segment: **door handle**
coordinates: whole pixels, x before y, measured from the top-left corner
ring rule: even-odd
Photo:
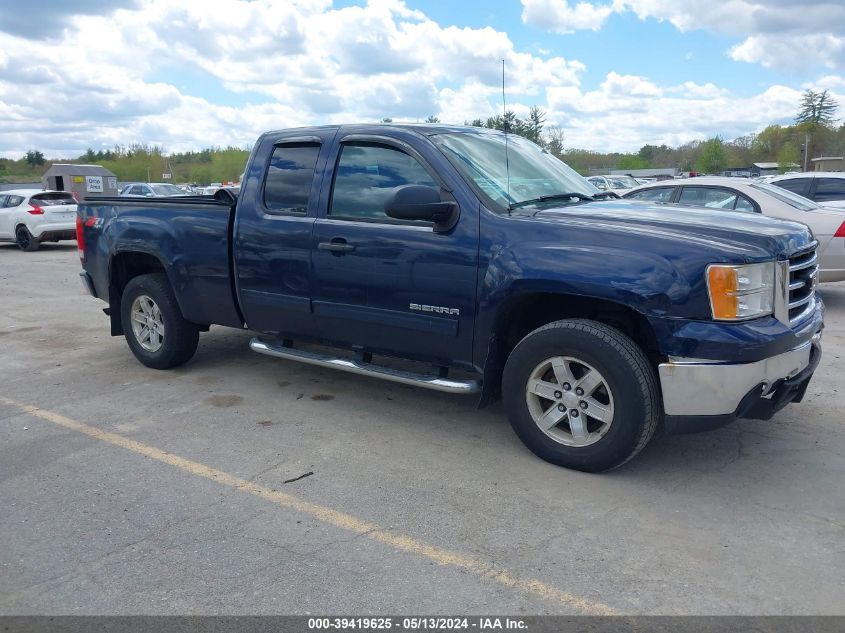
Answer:
[[[329,242],[322,242],[318,244],[318,250],[329,251],[336,253],[345,253],[354,251],[356,247],[343,241],[333,241]]]

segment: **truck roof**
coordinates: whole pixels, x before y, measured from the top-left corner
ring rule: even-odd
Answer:
[[[487,133],[502,134],[500,130],[463,125],[438,124],[426,123],[358,123],[354,124],[328,125],[278,129],[266,132],[263,136],[278,134],[284,132],[296,131],[304,133],[329,130],[336,130],[342,128],[351,133],[376,133],[391,130],[402,130],[415,132],[427,136],[446,133]]]

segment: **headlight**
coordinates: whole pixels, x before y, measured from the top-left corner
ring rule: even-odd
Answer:
[[[707,267],[707,284],[713,318],[717,320],[745,320],[773,313],[774,294],[775,262],[766,262],[757,264],[741,265],[731,265],[713,264]]]

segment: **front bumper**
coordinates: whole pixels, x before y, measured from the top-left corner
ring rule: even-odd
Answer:
[[[658,370],[662,388],[666,430],[670,432],[682,433],[712,429],[739,418],[768,419],[790,402],[801,402],[811,377],[821,359],[821,330],[808,341],[786,352],[756,362],[734,363],[705,360],[675,358],[659,365]]]

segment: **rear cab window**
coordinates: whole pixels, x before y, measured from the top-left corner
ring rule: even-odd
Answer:
[[[273,214],[283,214],[306,215],[317,161],[321,145],[315,143],[299,144],[281,145],[275,148],[269,163],[264,183],[263,198],[265,212]]]

